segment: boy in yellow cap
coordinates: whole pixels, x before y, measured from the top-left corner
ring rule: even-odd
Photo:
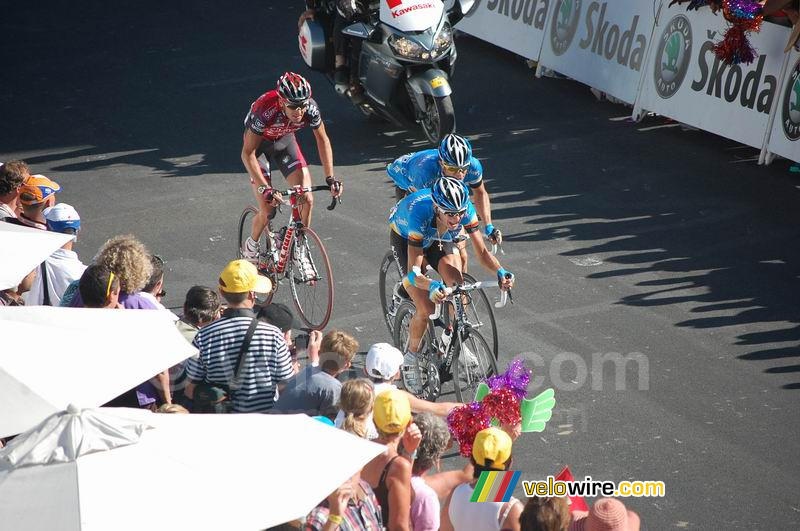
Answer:
[[[473,480],[455,488],[446,502],[442,513],[441,528],[458,531],[476,529],[496,530],[505,529],[516,531],[520,529],[519,519],[523,509],[522,503],[513,496],[509,502],[470,502],[476,485],[483,471],[505,471],[511,468],[513,440],[503,429],[491,427],[481,431],[477,434],[473,443],[471,461],[474,466]]]

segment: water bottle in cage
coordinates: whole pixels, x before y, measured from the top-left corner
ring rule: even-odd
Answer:
[[[452,326],[448,326],[444,328],[444,329],[441,335],[442,353],[446,353],[449,347],[450,343],[452,339],[452,335],[453,331]]]

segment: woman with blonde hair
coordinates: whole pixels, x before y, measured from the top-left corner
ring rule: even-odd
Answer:
[[[374,390],[372,382],[363,378],[359,378],[346,381],[342,387],[338,407],[344,414],[344,418],[338,427],[348,432],[356,435],[362,438],[367,438],[368,430],[367,422],[371,419],[371,414],[373,409],[374,397]]]
[[[158,309],[155,305],[140,293],[150,278],[152,270],[151,256],[144,244],[132,235],[120,235],[110,239],[100,248],[92,263],[108,267],[119,281],[120,285],[119,304],[126,309]],[[76,293],[69,305],[73,307],[80,307],[84,306],[80,293]]]

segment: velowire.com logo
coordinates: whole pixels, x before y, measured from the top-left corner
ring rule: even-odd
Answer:
[[[569,48],[577,31],[582,5],[582,0],[558,0],[555,6],[551,24],[550,39],[551,46],[555,55],[559,56],[566,52]]]
[[[680,87],[686,75],[690,62],[692,46],[692,33],[690,23],[687,17],[683,15],[676,15],[667,24],[659,40],[654,63],[654,79],[656,90],[660,97],[666,99],[674,95]]]
[[[789,140],[796,141],[800,138],[800,59],[798,59],[789,75],[784,91],[782,102],[782,121],[784,133]]]

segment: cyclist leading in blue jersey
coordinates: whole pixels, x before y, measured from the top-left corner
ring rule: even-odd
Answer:
[[[406,389],[417,396],[423,391],[417,355],[427,324],[428,316],[433,313],[435,303],[442,302],[446,296],[444,287],[463,283],[463,261],[456,245],[456,240],[462,229],[467,233],[480,263],[488,270],[496,273],[501,289],[511,289],[514,279],[513,274],[503,269],[496,257],[487,249],[478,231],[479,224],[475,208],[469,199],[468,189],[460,179],[449,177],[441,177],[434,182],[432,187],[415,192],[401,200],[390,213],[390,243],[405,274],[404,285],[417,308],[409,327],[409,347],[404,356],[404,364],[401,372]],[[435,269],[445,282],[430,280],[423,273],[426,263]]]
[[[404,155],[387,166],[387,172],[396,185],[398,200],[403,198],[406,194],[431,187],[434,181],[441,176],[453,177],[462,180],[474,193],[474,204],[478,214],[485,224],[485,233],[493,243],[502,243],[502,233],[492,224],[490,198],[484,186],[482,165],[472,154],[472,147],[468,140],[458,135],[448,134],[442,141],[438,149],[430,149]]]

